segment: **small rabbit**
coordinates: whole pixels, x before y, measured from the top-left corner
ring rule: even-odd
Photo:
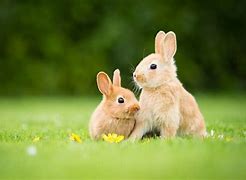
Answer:
[[[97,76],[97,83],[99,91],[103,94],[103,99],[94,112],[91,118],[89,127],[90,135],[92,139],[97,140],[101,138],[103,134],[114,133],[125,136],[125,139],[128,138],[133,129],[135,125],[135,113],[140,109],[139,104],[133,93],[129,90],[121,87],[121,81],[120,72],[118,69],[114,71],[113,81],[113,85],[107,74],[103,72],[99,72]]]
[[[166,34],[162,31],[157,33],[155,40],[155,53],[149,55],[142,60],[136,68],[133,77],[136,83],[142,90],[139,101],[141,109],[136,116],[136,124],[130,138],[134,140],[139,139],[147,132],[157,130],[160,132],[161,137],[167,137],[167,138],[176,136],[176,134],[181,135],[193,135],[201,137],[206,136],[206,131],[204,119],[194,98],[190,93],[186,91],[177,77],[176,70],[176,66],[173,58],[176,52],[176,36],[174,32],[169,32]]]

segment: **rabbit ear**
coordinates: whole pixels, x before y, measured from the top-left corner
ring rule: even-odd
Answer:
[[[159,31],[156,36],[155,39],[155,53],[161,54],[162,49],[162,45],[161,44],[165,36],[165,32],[163,31]]]
[[[174,32],[171,31],[167,33],[164,38],[162,43],[163,53],[161,54],[163,57],[165,61],[171,61],[174,56],[176,52],[177,47],[176,40],[176,36]]]
[[[99,91],[103,94],[107,96],[109,96],[111,94],[112,90],[112,83],[108,75],[104,72],[99,72],[97,75],[97,83]]]
[[[120,71],[121,70],[117,69],[114,71],[113,78],[113,85],[121,87],[121,80]]]

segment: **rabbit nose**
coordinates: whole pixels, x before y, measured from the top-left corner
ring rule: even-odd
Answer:
[[[136,73],[133,73],[133,77],[136,78],[137,77]]]
[[[137,104],[135,104],[131,106],[130,109],[131,112],[138,112],[136,111],[140,110],[140,106]]]
[[[145,82],[145,79],[144,74],[136,74],[135,79],[137,81],[141,82]]]

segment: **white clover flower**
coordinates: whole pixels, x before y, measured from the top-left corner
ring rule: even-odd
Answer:
[[[219,134],[221,135],[218,135],[218,137],[220,140],[224,139],[224,135],[223,134]]]
[[[35,156],[37,153],[37,148],[34,146],[32,145],[26,148],[28,149],[26,150],[28,155],[33,156]]]
[[[215,132],[214,132],[213,128],[210,132],[210,136],[213,137]]]

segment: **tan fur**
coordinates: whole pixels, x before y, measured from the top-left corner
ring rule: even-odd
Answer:
[[[207,134],[203,117],[193,96],[185,90],[179,80],[177,79],[176,68],[173,57],[176,52],[176,35],[172,32],[165,33],[162,31],[156,35],[156,41],[162,41],[160,42],[155,42],[155,53],[148,56],[143,59],[136,68],[134,75],[134,80],[142,89],[139,102],[141,108],[136,117],[136,125],[130,137],[133,139],[140,139],[145,133],[154,129],[159,130],[162,137],[173,137],[177,135],[193,135],[201,137]],[[150,64],[156,64],[158,69],[150,69]]]
[[[98,87],[100,91],[103,95],[103,99],[96,109],[92,115],[89,126],[89,129],[91,138],[97,140],[102,138],[102,134],[115,133],[119,135],[124,135],[125,138],[128,138],[133,129],[135,125],[135,114],[139,109],[139,105],[133,93],[129,90],[121,87],[121,83],[120,72],[119,70],[115,70],[113,80],[113,85],[107,74],[103,72],[99,72],[97,76],[97,81]],[[125,102],[121,104],[118,103],[118,98],[123,96]]]

